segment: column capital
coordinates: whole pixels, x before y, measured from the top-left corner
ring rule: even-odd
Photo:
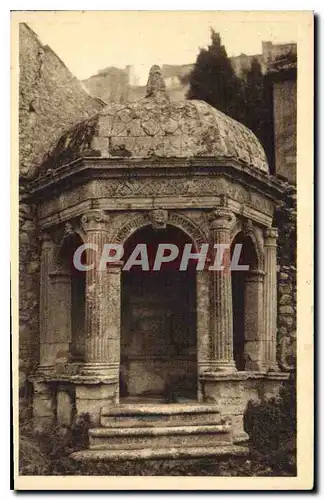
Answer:
[[[41,247],[42,249],[49,248],[53,245],[54,241],[50,234],[46,231],[41,231],[39,238],[41,245]]]
[[[209,213],[208,218],[210,225],[210,229],[214,230],[221,229],[231,229],[235,217],[232,211],[228,207],[220,206],[215,208]]]
[[[108,231],[108,225],[110,218],[104,211],[100,210],[90,210],[81,216],[81,227],[85,233],[92,231]]]
[[[263,282],[265,277],[265,273],[263,270],[255,269],[250,269],[245,278],[246,281],[249,282]]]
[[[264,233],[265,241],[265,245],[275,245],[276,247],[278,235],[278,229],[274,227],[270,227],[272,228],[267,228]]]
[[[63,271],[56,271],[58,270],[50,272],[49,273],[48,275],[51,281],[51,283],[69,283],[71,279],[71,274]]]

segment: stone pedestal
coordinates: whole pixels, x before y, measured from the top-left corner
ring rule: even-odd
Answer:
[[[276,358],[277,315],[277,262],[276,257],[278,232],[276,228],[270,228],[265,231],[264,240],[264,256],[265,268],[264,291],[264,361],[268,370],[275,371],[279,370]]]
[[[80,381],[75,383],[75,400],[76,418],[78,419],[81,415],[88,414],[91,420],[91,423],[96,425],[99,424],[100,416],[100,412],[103,407],[105,407],[118,404],[119,395],[118,392],[118,385],[114,379],[104,381],[100,382],[96,376],[97,379]]]
[[[247,408],[248,402],[252,400],[256,403],[261,403],[278,395],[282,383],[289,378],[289,374],[280,372],[266,374],[258,372],[245,372],[227,373],[206,373],[201,379],[205,403],[218,405],[221,410],[223,417],[229,417],[232,423],[234,438],[234,442],[245,440],[248,436],[244,429],[244,413]]]
[[[56,409],[55,404],[55,399],[53,391],[49,383],[42,382],[44,381],[33,380],[33,420],[34,430],[38,432],[44,432],[51,428],[51,427],[55,422]]]
[[[213,371],[221,371],[232,372],[236,371],[235,363],[233,357],[233,325],[232,294],[230,260],[230,234],[233,218],[232,212],[226,207],[219,207],[212,212],[210,219],[210,223],[211,245],[227,245],[222,262],[222,269],[218,270],[210,270],[211,312],[210,322],[211,334],[211,365]],[[212,266],[217,253],[221,250],[215,249],[212,256]]]

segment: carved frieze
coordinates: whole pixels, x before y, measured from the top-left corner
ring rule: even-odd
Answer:
[[[213,176],[200,177],[186,179],[181,177],[177,178],[162,178],[156,177],[119,180],[115,179],[98,183],[96,191],[100,197],[119,198],[132,197],[141,198],[168,196],[193,196],[197,197],[212,196],[221,196],[223,195],[244,205],[251,206],[264,213],[272,214],[272,202],[260,193],[250,191],[247,187],[234,183],[230,180],[219,176]]]
[[[191,178],[181,177],[170,178],[162,177],[141,177],[126,179],[108,179],[94,180],[84,188],[77,197],[75,190],[67,193],[57,201],[52,199],[44,201],[39,210],[40,221],[50,218],[54,224],[58,222],[62,213],[68,211],[68,218],[74,217],[89,209],[90,201],[92,206],[97,202],[99,210],[104,204],[104,199],[108,202],[110,210],[114,210],[114,206],[121,209],[127,208],[129,203],[137,204],[137,199],[140,204],[150,198],[156,200],[163,198],[168,198],[168,205],[173,198],[175,202],[181,202],[182,206],[186,207],[186,201],[188,197],[188,208],[192,206],[198,208],[205,205],[204,199],[210,204],[211,197],[215,198],[215,203],[218,197],[225,196],[229,202],[234,201],[246,210],[250,208],[260,213],[272,217],[273,213],[273,202],[260,193],[251,190],[247,187],[236,183],[230,179],[220,176],[196,176]]]

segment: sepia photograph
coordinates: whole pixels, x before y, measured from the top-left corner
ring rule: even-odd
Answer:
[[[235,489],[311,489],[313,485],[313,326],[312,322],[313,166],[313,13],[276,11],[17,11],[11,13],[12,57],[12,116],[17,116],[13,131],[13,177],[17,179],[17,198],[12,219],[17,213],[17,254],[12,334],[15,471],[15,489],[175,489],[212,490]]]

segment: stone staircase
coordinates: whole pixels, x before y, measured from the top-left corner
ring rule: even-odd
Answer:
[[[148,459],[161,458],[177,458],[230,455],[243,455],[247,453],[247,449],[241,446],[234,445],[230,421],[222,419],[220,412],[215,405],[193,403],[177,404],[122,404],[115,407],[103,407],[100,416],[100,427],[89,429],[89,449],[72,453],[72,458],[81,461]]]

